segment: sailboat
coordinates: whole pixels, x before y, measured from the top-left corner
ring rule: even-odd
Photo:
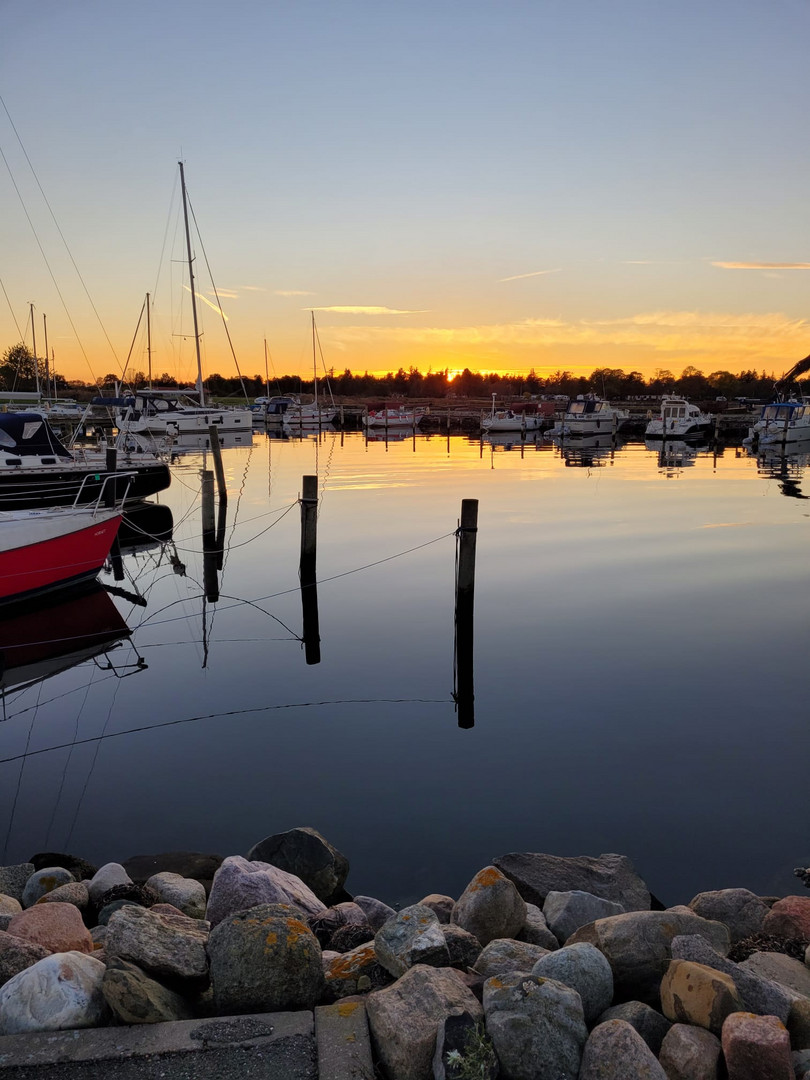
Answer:
[[[252,430],[253,413],[249,407],[225,407],[206,405],[204,391],[192,250],[188,211],[188,202],[183,163],[179,163],[189,278],[197,367],[197,379],[195,390],[171,390],[139,389],[116,410],[116,422],[119,429],[135,434],[163,435],[206,434],[212,425],[224,431]]]
[[[331,425],[337,416],[337,410],[334,405],[328,406],[320,404],[318,394],[317,355],[317,346],[318,342],[314,311],[311,311],[311,318],[313,359],[314,401],[306,404],[292,396],[292,400],[281,416],[284,429],[305,428],[311,429]]]

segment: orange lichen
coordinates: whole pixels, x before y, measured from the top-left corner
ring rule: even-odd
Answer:
[[[338,1015],[344,1018],[349,1017],[360,1007],[360,1002],[350,1002],[352,1003],[338,1004],[337,1009]]]
[[[482,888],[493,886],[504,880],[504,878],[500,871],[494,866],[490,866],[485,868],[477,874],[467,891],[472,892],[477,891]]]

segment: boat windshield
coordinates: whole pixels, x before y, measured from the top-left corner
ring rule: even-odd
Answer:
[[[770,405],[763,407],[761,418],[764,420],[784,420],[793,416],[796,405],[792,403],[779,403]]]

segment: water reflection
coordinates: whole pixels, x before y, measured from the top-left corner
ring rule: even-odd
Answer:
[[[565,437],[556,436],[549,440],[567,467],[591,468],[603,466],[614,459],[615,452],[621,447],[615,435],[604,433],[600,434]]]

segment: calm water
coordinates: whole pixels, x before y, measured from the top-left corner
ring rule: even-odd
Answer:
[[[120,616],[132,633],[107,651],[26,687],[17,682],[38,672],[7,670],[0,736],[0,805],[4,862],[19,862],[38,850],[67,850],[100,861],[177,848],[241,854],[262,836],[298,825],[313,825],[352,861],[348,889],[404,904],[432,891],[458,894],[476,870],[504,851],[533,850],[564,854],[627,853],[657,896],[673,904],[703,889],[744,885],[762,893],[800,891],[791,868],[809,863],[806,670],[809,643],[810,478],[804,464],[764,464],[735,449],[678,456],[664,463],[641,442],[610,450],[498,445],[438,437],[367,443],[356,433],[282,442],[256,433],[253,444],[224,451],[229,494],[219,601],[204,603],[199,450],[178,458],[171,488],[160,497],[174,513],[173,543],[124,553],[125,580],[100,579],[146,601],[100,595],[2,627],[5,645],[113,629]],[[459,729],[452,699],[455,530],[462,497],[480,500],[476,588],[474,729]],[[321,663],[308,666],[301,641],[302,612],[298,581],[301,478],[319,475],[318,564]]]

